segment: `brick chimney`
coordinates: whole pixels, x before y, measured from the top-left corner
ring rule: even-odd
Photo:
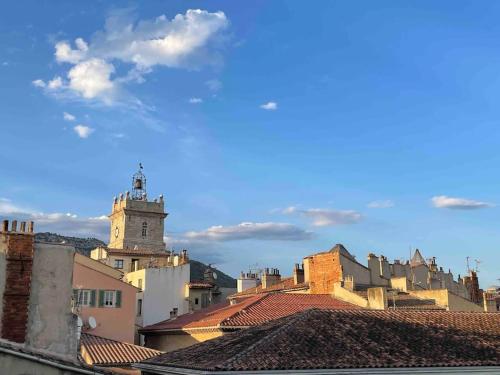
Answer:
[[[30,293],[34,250],[34,245],[33,222],[29,223],[27,232],[25,222],[21,222],[20,227],[20,231],[17,231],[17,220],[12,221],[10,231],[8,221],[4,219],[0,236],[0,279],[0,296],[1,300],[0,305],[0,337],[7,340],[20,343],[24,343],[26,339]]]
[[[266,268],[264,273],[262,276],[262,288],[265,289],[277,284],[281,281],[281,276],[279,270],[280,269],[272,268],[273,269]]]
[[[302,268],[297,262],[294,267],[293,274],[294,281],[294,285],[296,285],[304,283],[305,280],[304,275],[304,268],[302,264]]]

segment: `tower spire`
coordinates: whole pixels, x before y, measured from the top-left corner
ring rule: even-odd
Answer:
[[[142,173],[143,168],[142,163],[139,163],[139,170],[133,175],[132,180],[132,199],[135,200],[147,200],[146,183],[146,176]]]

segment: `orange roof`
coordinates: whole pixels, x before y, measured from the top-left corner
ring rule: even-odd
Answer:
[[[227,328],[227,329],[257,325],[302,311],[313,308],[318,308],[330,310],[360,309],[356,306],[336,299],[327,294],[300,294],[278,293],[270,293],[268,294],[261,294],[249,297],[233,305],[221,304],[189,314],[183,315],[176,319],[168,320],[149,326],[143,328],[139,332],[156,332],[176,330],[187,330],[209,328]]]
[[[249,288],[241,292],[233,294],[229,298],[247,297],[251,295],[266,293],[279,291],[283,290],[304,289],[308,287],[307,283],[294,284],[294,277],[283,278],[280,282],[264,289],[261,284],[260,286]]]
[[[190,289],[206,289],[213,288],[215,285],[211,283],[202,281],[193,281],[187,284]]]
[[[86,333],[81,333],[81,349],[82,355],[88,364],[104,366],[112,366],[127,365],[147,359],[155,356],[161,354],[161,352],[156,350],[151,349],[131,344],[117,341]]]
[[[163,250],[158,250],[158,251],[147,249],[142,248],[136,249],[131,249],[129,248],[127,249],[105,248],[105,250],[108,254],[119,255],[130,255],[141,256],[162,257],[166,257],[170,256],[170,252]]]

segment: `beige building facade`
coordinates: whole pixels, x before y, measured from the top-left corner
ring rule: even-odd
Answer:
[[[101,337],[133,344],[135,337],[136,299],[137,288],[121,280],[123,276],[121,272],[99,262],[76,253],[73,268],[73,290],[75,305],[75,311],[83,321],[82,332],[88,332]],[[95,320],[96,327],[91,327],[88,322],[91,317]]]

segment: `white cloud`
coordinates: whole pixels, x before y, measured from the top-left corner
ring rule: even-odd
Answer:
[[[292,224],[284,223],[278,223],[270,222],[262,223],[245,222],[232,226],[213,226],[205,230],[197,232],[195,231],[187,232],[184,238],[188,240],[211,241],[225,241],[246,240],[250,239],[257,240],[274,240],[297,241],[306,240],[312,238],[312,233],[304,230]]]
[[[436,196],[431,199],[433,205],[438,208],[459,209],[468,210],[484,208],[490,207],[494,206],[491,203],[483,202],[469,199],[453,197],[450,197],[443,195],[439,196]]]
[[[109,230],[109,219],[104,215],[96,217],[83,218],[73,213],[43,213],[13,204],[9,199],[0,199],[0,218],[5,219],[23,221],[35,221],[35,232],[49,231],[64,235],[85,236],[96,236],[100,238],[105,238]]]
[[[114,85],[110,78],[111,74],[115,71],[114,66],[101,59],[95,58],[79,63],[72,68],[68,73],[69,83],[69,88],[81,94],[84,98],[91,99],[98,97],[103,98],[105,102],[111,102],[113,93]]]
[[[313,219],[313,226],[331,226],[347,224],[354,224],[362,220],[363,216],[359,213],[355,211],[351,210],[338,210],[314,208],[310,209],[300,209],[294,206],[289,207],[284,209],[281,213],[288,214],[297,214]]]
[[[266,103],[261,105],[260,108],[267,110],[271,110],[272,111],[277,110],[278,106],[279,105],[275,102],[269,101],[271,102]]]
[[[212,79],[205,82],[205,83],[210,90],[215,92],[220,90],[221,89],[223,85],[221,81],[217,79]]]
[[[50,89],[73,93],[86,100],[101,100],[108,105],[116,103],[117,92],[122,91],[124,84],[133,82],[140,83],[144,82],[143,76],[151,72],[154,66],[163,66],[174,68],[196,69],[203,65],[219,63],[220,59],[218,52],[223,39],[222,32],[230,23],[222,11],[212,12],[196,9],[190,9],[184,14],[178,14],[170,20],[164,15],[150,20],[132,21],[125,12],[116,12],[106,20],[104,29],[93,34],[88,43],[82,37],[75,39],[74,46],[68,41],[60,41],[55,44],[55,58],[57,62],[72,65],[67,74],[70,83],[65,84],[60,77],[47,84]],[[127,73],[120,77],[111,77],[115,70],[114,61],[132,65]],[[45,87],[45,82],[38,80],[32,83],[38,87]]]
[[[57,76],[59,77],[56,77],[47,83],[47,87],[52,90],[56,90],[61,88],[63,86],[63,82],[61,77]]]
[[[67,112],[63,112],[63,117],[65,121],[75,121],[76,119],[77,118],[73,115]]]
[[[55,44],[55,50],[56,48],[55,55],[57,62],[65,62],[75,64],[85,58],[88,50],[88,46],[86,42],[81,38],[77,38],[75,41],[76,49],[72,49],[68,41],[61,41]]]
[[[389,208],[394,207],[394,202],[391,200],[376,200],[378,201],[373,201],[369,203],[368,203],[367,207],[370,208]]]
[[[33,80],[32,83],[35,87],[42,88],[44,88],[46,85],[44,81],[40,79],[35,79],[37,80]]]
[[[77,125],[73,128],[74,130],[80,138],[87,138],[93,133],[95,129],[89,127],[85,125],[80,124],[78,125]]]
[[[200,98],[192,97],[194,98],[190,98],[189,101],[189,103],[194,104],[198,104],[203,102],[204,101]]]

